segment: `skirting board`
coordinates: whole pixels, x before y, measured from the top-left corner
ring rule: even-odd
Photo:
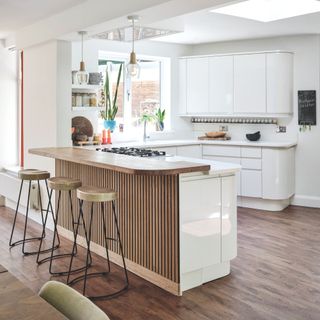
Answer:
[[[320,197],[313,196],[299,195],[295,195],[292,199],[291,203],[292,205],[308,207],[315,208],[320,208]]]
[[[290,205],[290,199],[282,200],[269,200],[258,198],[242,197],[238,197],[237,203],[239,207],[251,208],[254,209],[270,211],[274,212],[283,210]]]
[[[126,258],[126,263],[127,269],[131,272],[144,279],[177,296],[181,296],[180,285],[157,274],[127,259]],[[106,258],[106,252],[105,248],[91,241],[91,250],[95,253],[104,258]],[[58,230],[60,235],[66,238],[72,242],[74,238],[72,232],[58,225]],[[122,267],[122,260],[121,256],[109,250],[109,257],[112,262]],[[78,236],[77,243],[82,246],[86,248],[85,238]]]

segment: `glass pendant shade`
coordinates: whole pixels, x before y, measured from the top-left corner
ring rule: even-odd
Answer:
[[[130,60],[126,67],[127,73],[127,75],[131,77],[132,78],[139,78],[140,74],[140,66],[137,62],[136,56],[135,52],[131,52],[130,56]]]
[[[85,65],[83,61],[81,61],[80,64],[80,68],[76,75],[77,83],[80,85],[87,85],[89,81],[89,73],[85,71]]]
[[[81,59],[79,71],[76,74],[76,80],[78,85],[87,85],[89,81],[89,74],[85,69],[85,65],[83,57],[83,51],[84,53],[83,46],[83,38],[86,33],[86,31],[79,31],[79,35],[81,35]]]

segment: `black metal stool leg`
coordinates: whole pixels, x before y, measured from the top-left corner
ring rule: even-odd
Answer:
[[[73,209],[72,198],[71,191],[68,192],[69,196],[70,207],[71,213],[72,225],[74,237],[74,243],[76,243],[75,250],[76,251],[72,254],[76,255],[77,253],[77,245],[75,237],[76,223],[74,214]]]
[[[48,195],[48,203],[46,213],[43,229],[43,231],[42,235],[46,234],[45,233],[45,230],[47,222],[49,210],[51,198],[52,196],[52,190]],[[43,251],[41,251],[43,241],[44,237],[42,237],[40,241],[37,257],[36,261],[39,265],[41,263],[40,256],[41,253],[43,253]]]
[[[52,271],[52,264],[54,249],[56,238],[58,231],[57,233],[57,228],[59,213],[60,207],[61,195],[61,191],[59,190],[58,196],[58,200],[56,213],[54,223],[54,229],[53,240],[51,249],[51,253],[49,261],[50,261],[49,268],[49,272],[50,274],[54,274]]]
[[[73,283],[77,278],[71,281],[70,282],[70,277],[73,273],[86,270],[91,266],[92,261],[91,252],[89,252],[89,260],[84,267],[81,267],[77,269],[72,269],[73,261],[75,254],[76,250],[78,233],[79,233],[80,219],[82,219],[83,225],[84,223],[83,210],[82,205],[83,207],[83,201],[79,200],[79,214],[76,225],[74,240],[73,247],[71,255],[69,254],[71,257],[69,265],[69,270],[65,273],[67,276],[67,283],[68,285]],[[88,237],[86,229],[84,224],[86,242],[88,242]]]
[[[107,234],[106,229],[106,225],[105,210],[104,203],[101,203],[101,211],[103,223],[103,234],[105,241],[106,252],[108,265],[108,271],[109,273],[111,269],[109,255]]]
[[[89,232],[87,240],[87,248],[86,265],[88,266],[90,251],[90,247],[91,237],[92,229],[93,211],[93,202],[91,205],[91,210],[89,226]],[[88,272],[88,268],[86,268],[85,271],[84,279],[83,290],[83,294],[85,297],[86,285]]]
[[[16,245],[12,243],[13,236],[15,228],[16,221],[18,213],[20,203],[21,195],[23,187],[24,180],[21,180],[21,183],[19,193],[16,209],[15,213],[14,220],[13,224],[10,238],[9,243],[9,245],[10,247]]]
[[[29,182],[28,192],[27,203],[26,212],[24,228],[23,238],[22,247],[22,253],[25,255],[31,254],[30,253],[25,251],[25,245],[26,233],[28,221],[29,208],[30,202],[31,183],[31,181],[29,181]]]
[[[116,213],[115,205],[115,201],[112,201],[112,208],[115,222],[117,234],[119,244],[120,248],[120,250],[122,258],[124,270],[126,281],[126,287],[123,289],[125,289],[128,287],[129,283],[128,275],[125,261],[123,249],[122,242],[120,237],[120,233],[119,229],[118,220]]]
[[[40,237],[45,238],[46,234],[45,231],[46,233],[45,227],[45,223],[47,216],[47,210],[46,212],[46,216],[44,219],[43,214],[42,199],[41,195],[40,184],[39,180],[37,180],[38,189],[38,193],[40,209],[42,224],[43,228],[42,232],[42,236]]]

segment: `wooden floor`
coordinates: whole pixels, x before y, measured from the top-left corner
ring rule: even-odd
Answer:
[[[170,320],[176,319],[187,320],[243,319],[248,320],[271,319],[288,320],[320,320],[320,209],[311,209],[300,207],[291,207],[280,213],[275,213],[239,208],[238,213],[238,256],[232,263],[232,271],[231,275],[187,292],[181,297],[175,297],[139,278],[130,273],[130,290],[120,297],[109,301],[97,303],[112,319],[149,320],[157,319]],[[34,257],[23,257],[20,253],[19,248],[8,249],[8,242],[12,218],[12,211],[5,208],[0,208],[0,263],[33,290],[37,292],[43,283],[50,279],[47,269],[48,265],[36,266]],[[95,293],[102,292],[106,284],[93,278],[91,284],[95,289]],[[121,280],[121,269],[116,267],[115,275],[110,286],[116,287]],[[63,247],[70,248],[70,241],[62,240]],[[36,232],[39,228],[35,223],[31,223],[32,231]],[[98,261],[98,267],[102,267],[103,259],[96,257]],[[58,263],[60,268],[66,266],[62,261]],[[18,226],[22,231],[22,224]]]

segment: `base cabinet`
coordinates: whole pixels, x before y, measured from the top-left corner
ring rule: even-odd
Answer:
[[[226,275],[230,272],[230,262],[237,254],[237,231],[236,187],[235,176],[217,177],[211,176],[210,177],[181,175],[180,180],[179,202],[180,208],[180,262],[181,286],[183,291]],[[196,197],[197,201],[193,201]]]
[[[203,159],[239,164],[243,167],[237,177],[238,180],[237,185],[238,196],[252,198],[267,200],[280,200],[278,201],[288,200],[295,192],[295,183],[294,179],[295,173],[295,147],[287,148],[272,148],[250,147],[224,146],[212,145],[203,145]],[[276,208],[273,202],[272,207]]]

